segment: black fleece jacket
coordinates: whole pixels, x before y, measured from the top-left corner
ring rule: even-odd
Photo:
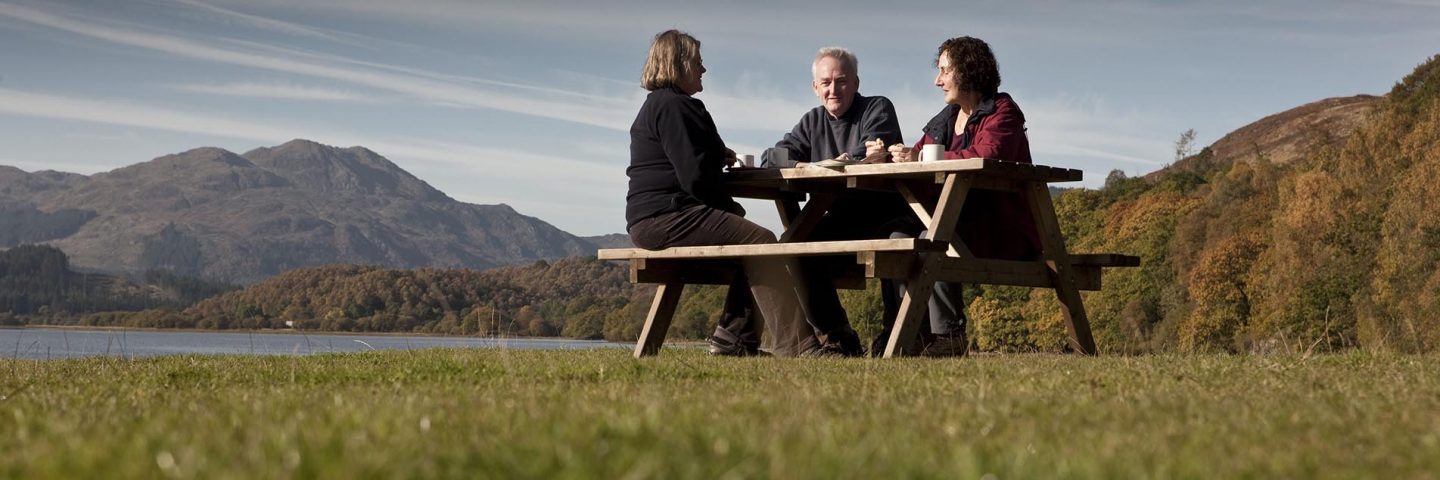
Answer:
[[[727,149],[719,134],[712,118],[701,101],[673,88],[653,90],[647,97],[631,127],[631,162],[626,171],[629,178],[626,213],[627,228],[646,218],[700,204],[727,211],[738,211],[738,204],[720,187]]]

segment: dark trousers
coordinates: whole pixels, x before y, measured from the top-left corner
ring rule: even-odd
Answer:
[[[807,241],[829,241],[883,238],[890,232],[882,227],[895,221],[897,217],[911,215],[906,205],[894,194],[871,192],[851,193],[832,206],[809,237]],[[807,295],[806,301],[817,336],[823,343],[836,345],[847,351],[863,352],[858,335],[853,328],[832,280],[848,262],[820,256],[800,258]],[[727,313],[717,327],[716,336],[728,340],[727,335],[742,339],[754,334],[749,332],[756,323],[752,320],[732,316]]]
[[[956,332],[964,333],[967,322],[963,292],[963,285],[957,282],[941,282],[934,282],[931,296],[926,306],[930,329],[921,329],[922,344],[929,335],[948,335]],[[899,313],[899,307],[907,286],[906,282],[886,279],[882,280],[883,328],[881,332],[872,342],[871,351],[883,351],[888,341]],[[888,234],[890,238],[914,238],[926,234],[924,227],[914,218],[888,224],[885,228],[892,231]]]
[[[685,246],[710,245],[765,244],[777,242],[776,236],[767,229],[732,213],[704,206],[694,206],[679,211],[662,214],[642,220],[630,227],[629,232],[633,243],[638,247],[652,249]],[[730,342],[754,346],[760,344],[760,328],[762,322],[745,268],[738,268],[733,278],[724,301],[722,314],[716,329],[716,336]],[[786,347],[801,350],[814,346],[802,343],[814,343],[814,338]],[[813,337],[810,331],[814,329],[813,322],[801,336]]]

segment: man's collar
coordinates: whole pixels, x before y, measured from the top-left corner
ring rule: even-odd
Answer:
[[[865,98],[857,92],[851,102],[845,113],[837,117],[829,114],[828,110],[824,110],[823,104],[821,107],[825,114],[832,119],[852,121],[856,121],[862,113],[864,109],[862,104]]]

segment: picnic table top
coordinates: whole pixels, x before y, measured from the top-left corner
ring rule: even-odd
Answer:
[[[835,168],[810,166],[790,168],[738,168],[728,171],[725,176],[727,182],[740,184],[771,183],[780,180],[837,179],[860,177],[907,177],[926,178],[938,173],[971,173],[1017,180],[1052,182],[1067,182],[1083,180],[1082,170],[1062,168],[992,159],[972,158],[971,159],[897,163],[859,164]]]

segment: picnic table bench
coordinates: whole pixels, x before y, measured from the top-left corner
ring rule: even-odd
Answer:
[[[685,284],[728,284],[738,266],[738,259],[750,257],[811,256],[837,257],[845,265],[834,278],[838,288],[864,288],[865,278],[904,280],[907,284],[884,356],[897,356],[917,335],[935,281],[1005,285],[1054,289],[1060,302],[1071,347],[1077,352],[1094,355],[1096,350],[1079,290],[1100,290],[1103,268],[1139,266],[1139,257],[1112,253],[1068,254],[1048,190],[1048,183],[1080,181],[1081,171],[979,158],[975,159],[845,166],[841,169],[810,167],[779,169],[740,169],[725,173],[726,189],[737,197],[775,200],[784,229],[776,244],[673,247],[655,251],[636,248],[599,250],[597,257],[603,260],[629,260],[631,282],[660,284],[634,351],[636,358],[657,354],[662,344]],[[955,227],[970,189],[1020,192],[1026,198],[1040,237],[1042,254],[1037,260],[1000,260],[975,257],[956,236]],[[895,192],[901,195],[928,230],[919,238],[832,241],[806,241],[825,212],[842,196],[861,190]]]

